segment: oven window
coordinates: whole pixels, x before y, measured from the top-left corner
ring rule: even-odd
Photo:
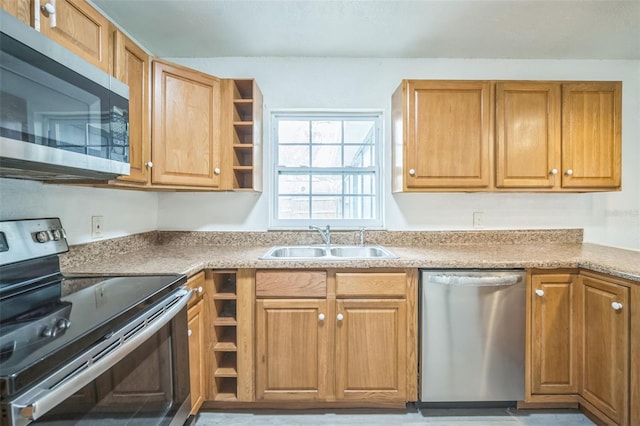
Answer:
[[[182,378],[188,377],[188,344],[181,336],[186,333],[186,325],[181,321],[174,320],[102,375],[32,424],[43,425],[139,425],[151,426],[156,425],[169,425],[185,403],[189,405],[189,393],[188,382]],[[187,318],[184,313],[176,319]],[[183,327],[182,332],[174,332]]]

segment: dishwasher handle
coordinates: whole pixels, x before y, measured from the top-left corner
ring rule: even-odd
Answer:
[[[523,277],[522,274],[496,275],[487,274],[485,275],[466,275],[448,274],[445,273],[441,274],[426,275],[426,281],[435,284],[449,285],[470,286],[475,286],[479,287],[484,286],[507,286],[514,285],[522,281]]]

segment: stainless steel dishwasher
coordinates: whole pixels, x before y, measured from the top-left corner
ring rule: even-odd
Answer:
[[[524,399],[525,311],[525,272],[521,270],[421,270],[421,401],[426,403],[465,402],[510,402]]]

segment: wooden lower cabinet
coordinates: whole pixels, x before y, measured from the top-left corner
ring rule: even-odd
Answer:
[[[204,336],[204,315],[203,308],[204,302],[201,300],[189,309],[187,314],[188,318],[189,352],[190,376],[191,410],[191,414],[196,414],[204,401],[205,387],[205,368],[204,351],[205,347]]]
[[[531,364],[530,386],[528,387],[530,400],[535,399],[548,402],[575,402],[578,389],[577,369],[577,332],[575,308],[577,274],[567,273],[533,275],[530,281],[530,345],[529,349]],[[545,395],[544,399],[538,395]]]
[[[294,400],[298,399],[311,400],[325,400],[330,392],[327,371],[329,347],[328,343],[329,325],[326,300],[310,299],[306,300],[256,300],[256,357],[257,361],[256,382],[256,399]]]
[[[630,329],[629,288],[594,275],[584,275],[580,277],[578,302],[581,344],[582,348],[580,394],[583,403],[589,404],[604,414],[616,424],[623,425],[629,424],[630,345],[629,341]]]
[[[258,271],[256,275],[256,342],[256,401],[275,400],[340,403],[355,405],[385,403],[390,406],[404,406],[407,401],[416,401],[417,394],[417,272],[352,272],[290,270],[292,271]],[[290,291],[297,298],[286,298]],[[311,296],[305,300],[303,289]],[[319,299],[319,293],[327,296]]]
[[[406,401],[406,337],[407,333],[406,320],[406,302],[402,300],[359,300],[347,299],[337,301],[336,348],[336,398],[361,400],[369,398],[399,400]]]
[[[640,337],[638,329],[639,322],[640,286],[624,280],[593,272],[582,270],[578,273],[552,272],[535,272],[530,274],[528,298],[528,318],[527,383],[525,403],[562,403],[577,402],[603,424],[622,425],[640,425]]]

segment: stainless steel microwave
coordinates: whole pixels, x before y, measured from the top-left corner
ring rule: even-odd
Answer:
[[[129,173],[129,151],[128,128],[129,91],[127,86],[91,64],[5,12],[0,12],[0,177],[45,180],[63,180],[110,179]]]

